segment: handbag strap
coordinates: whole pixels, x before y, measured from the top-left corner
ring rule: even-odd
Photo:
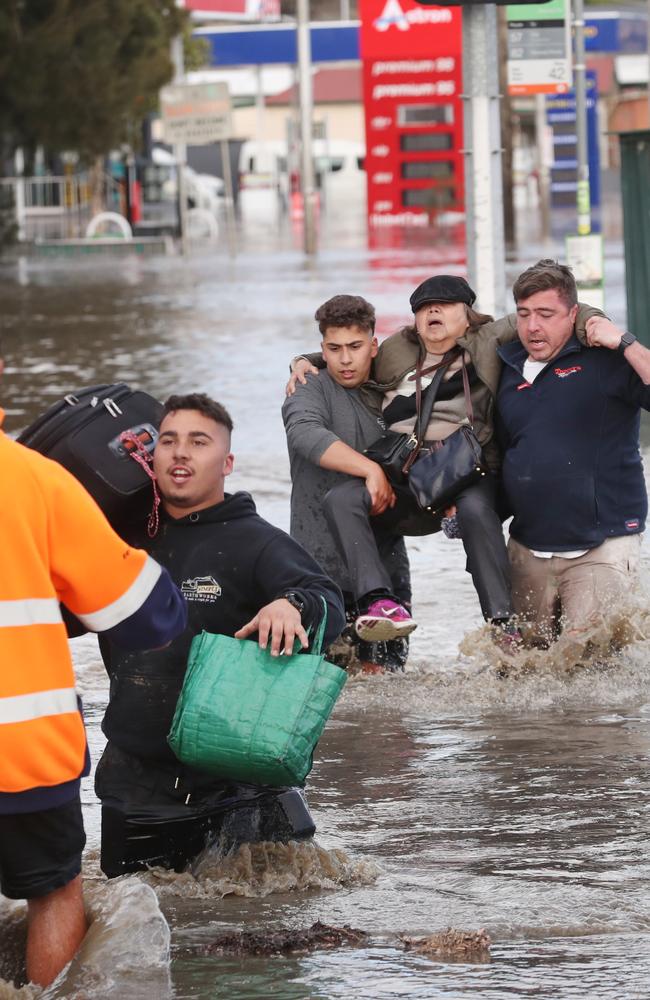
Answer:
[[[422,393],[421,382],[423,371],[421,359],[418,360],[415,373],[416,389],[416,420],[413,435],[416,439],[413,447],[403,467],[403,471],[406,475],[417,458],[422,447],[439,387],[447,368],[453,361],[456,353],[454,348],[452,352],[448,352],[441,361],[425,370],[427,374],[433,371],[437,372],[428,387]]]
[[[323,642],[325,630],[327,622],[327,603],[324,597],[321,594],[320,598],[323,606],[323,613],[312,643],[312,652],[316,654],[321,654],[323,650]]]
[[[463,388],[465,399],[466,411],[470,427],[473,428],[474,420],[473,409],[472,405],[468,374],[463,351],[461,354],[461,363],[463,384]]]

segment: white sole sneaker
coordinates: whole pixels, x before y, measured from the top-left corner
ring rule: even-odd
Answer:
[[[409,635],[417,628],[417,623],[411,619],[404,621],[394,621],[388,618],[363,615],[355,620],[355,631],[360,639],[372,642],[384,641]]]

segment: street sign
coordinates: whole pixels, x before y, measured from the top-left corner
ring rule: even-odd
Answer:
[[[173,84],[162,89],[160,97],[161,114],[164,128],[165,141],[171,144],[204,145],[228,139],[232,133],[230,96],[227,83],[210,83],[208,84]]]
[[[572,83],[572,72],[569,0],[548,0],[541,4],[526,4],[507,5],[508,34],[508,93],[517,96],[542,93],[555,94],[567,92]]]

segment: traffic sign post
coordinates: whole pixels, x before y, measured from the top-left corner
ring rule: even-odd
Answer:
[[[591,213],[586,111],[586,72],[584,34],[584,7],[583,0],[573,0],[574,8],[575,56],[574,68],[576,101],[577,167],[578,176],[577,183],[577,230],[579,235],[585,236],[591,233]]]
[[[179,242],[182,255],[187,254],[187,201],[185,189],[185,178],[184,171],[186,163],[186,145],[182,142],[176,142],[173,147],[176,164],[178,216],[179,222]],[[171,46],[171,55],[174,68],[174,81],[177,86],[181,86],[184,78],[184,44],[182,35],[176,35],[172,41]]]
[[[579,294],[580,300],[604,311],[604,289],[603,285],[604,267],[603,239],[602,234],[593,233],[586,235],[569,235],[566,239],[566,256],[567,264],[572,268]]]
[[[501,136],[499,106],[497,7],[507,4],[486,3],[481,0],[447,0],[446,6],[463,6],[463,66],[465,161],[466,228],[468,276],[477,293],[481,310],[499,315],[505,311],[505,259],[501,154]],[[543,8],[559,0],[548,0],[533,6]],[[428,0],[416,0],[426,6],[436,5]],[[527,0],[517,7],[531,7]]]
[[[501,316],[505,311],[505,259],[498,66],[495,54],[498,50],[496,4],[466,6],[463,10],[463,86],[465,103],[464,120],[467,266],[470,283],[476,292],[481,311]]]

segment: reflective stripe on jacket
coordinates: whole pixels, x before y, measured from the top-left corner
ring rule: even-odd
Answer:
[[[81,485],[62,466],[14,442],[0,431],[0,682],[0,793],[19,793],[33,788],[57,786],[80,777],[84,767],[86,747],[84,728],[75,691],[72,662],[58,602],[63,602],[90,630],[108,630],[138,610],[156,585],[162,569],[141,550],[131,548],[113,532],[100,510]]]

